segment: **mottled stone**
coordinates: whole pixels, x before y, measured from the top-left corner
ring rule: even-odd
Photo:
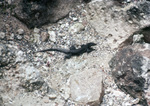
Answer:
[[[149,75],[148,75],[150,68],[150,45],[148,44],[137,44],[137,43],[131,46],[124,47],[123,49],[119,50],[119,52],[112,58],[110,62],[110,66],[112,70],[112,75],[117,85],[120,89],[126,93],[130,94],[131,96],[135,98],[139,98],[140,99],[139,104],[141,104],[145,106],[147,106],[149,99],[146,99],[145,93],[150,87]]]
[[[83,30],[84,30],[85,27],[81,24],[83,23],[75,23],[74,25],[70,27],[69,32],[72,34],[77,33]]]
[[[3,44],[0,44],[0,67],[3,67],[8,65],[14,62],[15,58],[15,55],[12,49],[9,47]]]
[[[25,72],[24,75],[25,75],[23,80],[20,85],[27,91],[29,92],[33,92],[32,91],[40,89],[44,83],[44,81],[40,74],[39,70],[35,68],[35,67],[31,65],[27,65],[25,68],[24,66],[25,70],[24,68]]]
[[[4,32],[0,32],[0,39],[4,39],[5,37],[5,33]]]
[[[19,35],[20,35],[24,34],[24,30],[22,29],[18,29],[18,31],[17,31]]]
[[[40,35],[38,34],[34,34],[34,42],[39,43],[40,41]]]
[[[49,38],[49,34],[46,32],[41,32],[41,38],[42,42],[44,42],[48,40]]]
[[[4,106],[2,97],[1,96],[0,94],[0,106]]]
[[[56,35],[55,31],[48,31],[49,36],[50,34],[49,38],[52,42],[56,42]]]
[[[33,31],[35,32],[33,33],[39,33],[40,31],[40,29],[36,28],[35,27]]]

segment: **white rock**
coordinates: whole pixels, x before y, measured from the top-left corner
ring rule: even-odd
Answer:
[[[4,32],[0,32],[0,39],[4,39],[5,37],[5,33]]]
[[[40,35],[38,34],[34,34],[34,42],[39,43],[40,41]]]
[[[49,38],[52,42],[56,42],[56,33],[53,31],[48,31],[48,34],[51,36]]]
[[[74,25],[70,27],[69,32],[72,34],[77,33],[83,30],[84,30],[85,27],[80,23],[75,23]]]
[[[20,35],[24,34],[24,30],[20,28],[21,29],[17,29],[19,30],[17,31],[19,35]]]
[[[40,77],[40,73],[39,70],[34,67],[29,65],[30,66],[27,66],[25,71],[26,73],[25,72],[26,78],[26,80],[29,80],[34,79],[32,80],[37,79]]]
[[[70,79],[71,79],[70,82],[71,98],[75,101],[79,103],[82,103],[83,105],[87,104],[94,105],[100,104],[101,99],[103,95],[103,86],[102,81],[103,77],[102,76],[102,72],[97,70],[97,69],[92,68],[94,69],[91,69],[85,70],[77,74],[72,76]]]
[[[7,0],[7,3],[10,5],[12,2],[12,0]]]
[[[56,99],[57,97],[57,95],[53,93],[54,94],[50,94],[48,95],[49,99]]]
[[[13,40],[15,35],[13,34],[15,33],[12,33],[9,38],[11,40]]]
[[[142,34],[137,34],[133,36],[133,43],[136,43],[141,42],[142,38],[144,38],[144,35]]]
[[[62,97],[66,100],[70,97],[70,89],[67,85],[63,85],[60,90],[60,93]]]
[[[21,51],[17,51],[16,56],[16,63],[26,61],[23,51],[19,50]]]
[[[39,33],[40,31],[40,29],[36,28],[34,28],[34,33]]]

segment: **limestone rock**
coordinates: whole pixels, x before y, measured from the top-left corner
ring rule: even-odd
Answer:
[[[96,105],[100,104],[101,99],[103,96],[103,86],[102,81],[103,77],[102,72],[98,71],[100,70],[92,69],[87,69],[89,70],[85,70],[77,74],[72,76],[70,79],[71,79],[70,82],[71,98],[75,101],[84,105],[87,104],[92,105]]]

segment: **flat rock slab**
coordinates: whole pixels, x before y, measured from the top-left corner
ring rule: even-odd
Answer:
[[[101,71],[93,68],[94,69],[91,69],[85,70],[79,73],[72,76],[71,75],[70,86],[71,94],[71,98],[75,101],[82,104],[86,104],[95,105],[100,104],[101,99],[103,95],[103,82],[102,84],[103,79],[103,75]]]

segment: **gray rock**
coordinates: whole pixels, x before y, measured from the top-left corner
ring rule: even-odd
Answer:
[[[5,37],[5,33],[4,32],[0,32],[0,39],[4,39]]]
[[[116,83],[119,88],[126,93],[130,94],[131,96],[135,98],[139,98],[140,100],[139,104],[141,104],[145,106],[147,106],[147,103],[149,103],[150,99],[146,97],[145,93],[143,92],[147,92],[146,94],[148,93],[147,90],[150,89],[149,73],[150,67],[150,45],[148,44],[134,44],[133,46],[129,46],[125,47],[118,52],[111,60],[110,62],[110,66],[112,70],[112,75],[115,80]]]
[[[46,32],[41,32],[41,38],[42,42],[44,42],[48,40],[49,38],[49,34]]]
[[[72,34],[77,33],[83,30],[84,30],[85,27],[81,24],[83,23],[75,23],[74,25],[70,27],[69,32]]]
[[[140,34],[135,34],[137,35],[133,35],[133,43],[142,43],[144,41],[142,40],[144,37],[144,35]]]
[[[34,42],[39,43],[40,43],[40,35],[35,33],[34,36]]]
[[[23,35],[24,34],[24,30],[20,28],[20,29],[17,30],[17,31],[19,35]]]
[[[44,82],[44,81],[40,74],[39,70],[34,67],[31,65],[27,65],[25,68],[25,75],[23,80],[20,85],[27,91],[30,92],[32,92],[39,89],[43,86]]]
[[[0,67],[3,67],[8,65],[14,62],[15,60],[15,55],[12,49],[7,46],[3,44],[0,44]]]
[[[39,33],[40,31],[40,29],[36,28],[34,28],[34,33]]]
[[[56,42],[56,35],[55,31],[48,31],[49,36],[50,34],[49,38],[52,42]]]
[[[18,35],[15,37],[19,40],[21,40],[23,38],[22,35]]]
[[[70,87],[66,85],[63,85],[60,89],[60,93],[62,97],[66,100],[68,100],[68,99],[70,96]]]
[[[122,48],[122,47],[130,45],[136,43],[150,43],[150,26],[147,27],[143,28],[142,28],[137,31],[136,31],[123,42],[121,43],[119,47]]]
[[[17,63],[26,61],[26,60],[24,52],[20,50],[21,51],[17,51],[16,54],[16,61],[15,62]]]
[[[2,97],[0,95],[0,106],[4,106]]]
[[[38,27],[44,24],[51,22],[55,22],[64,17],[65,17],[73,6],[77,4],[76,3],[80,1],[81,0],[54,0],[56,1],[48,0],[44,0],[32,1],[31,3],[31,0],[17,0],[16,2],[16,6],[13,11],[14,11],[14,16],[26,24],[29,28]]]
[[[84,105],[96,105],[100,104],[100,102],[103,96],[103,86],[102,82],[103,78],[102,72],[98,71],[99,70],[92,68],[94,69],[91,69],[85,70],[77,74],[72,76],[70,79],[70,84],[71,98],[75,101]]]
[[[136,31],[140,34],[143,34],[144,38],[143,37],[144,41],[144,42],[149,43],[150,43],[150,26],[146,27],[141,29],[142,30]]]

